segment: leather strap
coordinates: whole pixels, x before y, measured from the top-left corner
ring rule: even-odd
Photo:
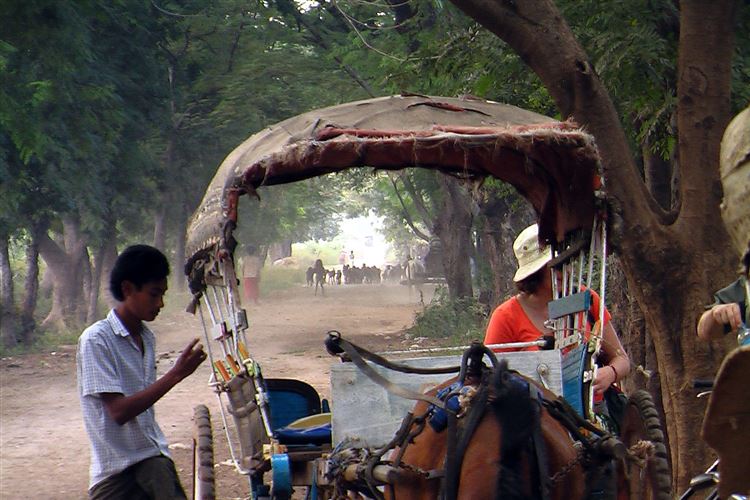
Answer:
[[[371,367],[360,354],[360,352],[354,345],[340,337],[339,337],[336,344],[341,347],[363,374],[365,374],[370,380],[384,388],[391,393],[406,399],[428,402],[445,411],[450,416],[452,412],[443,401],[433,396],[415,391],[398,385],[393,383],[380,374]]]

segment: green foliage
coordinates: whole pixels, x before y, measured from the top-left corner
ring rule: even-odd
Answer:
[[[483,340],[486,321],[486,313],[484,307],[476,301],[473,297],[469,297],[451,300],[445,287],[439,287],[435,291],[432,301],[423,311],[417,313],[415,317],[415,324],[407,330],[408,334],[414,337],[424,337],[442,340],[454,345],[464,345],[476,339]]]
[[[321,259],[323,263],[324,267],[328,268],[339,265],[338,259],[343,245],[335,240],[331,241],[309,241],[302,243],[293,245],[293,249],[292,253],[302,271],[306,270],[308,266],[312,266],[317,259]]]
[[[237,239],[242,242],[251,242],[257,245],[264,245],[287,240],[294,242],[313,240],[332,239],[338,232],[338,225],[347,202],[346,198],[330,195],[331,183],[335,183],[331,175],[290,184],[259,188],[258,193],[260,199],[245,197],[240,200],[240,212],[238,218]]]

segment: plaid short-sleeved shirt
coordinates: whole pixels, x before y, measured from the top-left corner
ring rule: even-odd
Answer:
[[[119,425],[109,416],[101,397],[101,393],[118,393],[129,396],[146,388],[156,381],[155,343],[153,334],[144,324],[142,334],[144,353],[140,351],[134,340],[112,309],[106,318],[92,325],[83,332],[78,341],[77,358],[78,389],[85,427],[91,443],[90,488],[105,479],[147,458],[160,455],[170,456],[166,439],[156,422],[154,407],[150,408],[123,425]]]

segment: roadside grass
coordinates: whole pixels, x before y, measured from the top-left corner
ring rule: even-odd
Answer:
[[[437,288],[431,301],[422,311],[416,314],[414,325],[407,330],[407,334],[412,338],[423,337],[441,341],[441,344],[450,345],[465,345],[476,339],[483,340],[487,319],[485,307],[472,297],[456,299],[450,299],[447,288],[442,286]]]

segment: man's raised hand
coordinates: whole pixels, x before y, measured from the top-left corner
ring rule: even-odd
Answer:
[[[206,359],[207,355],[203,350],[203,346],[197,342],[199,342],[199,338],[194,338],[181,353],[174,365],[172,369],[179,378],[183,379],[192,374],[202,362]]]

